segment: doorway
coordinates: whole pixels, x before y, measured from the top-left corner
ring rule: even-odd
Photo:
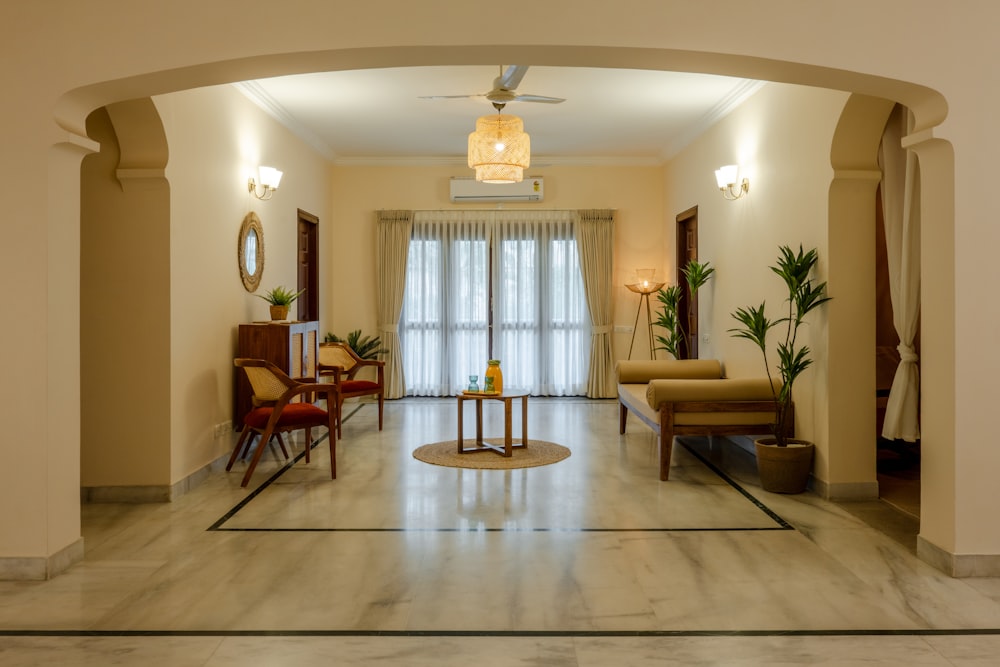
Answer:
[[[318,217],[302,210],[297,209],[297,291],[306,290],[297,301],[298,305],[297,317],[298,321],[314,321],[319,319],[318,304]]]
[[[683,323],[686,335],[678,351],[680,359],[698,359],[698,312],[697,293],[692,293],[685,277],[683,270],[691,260],[698,260],[698,207],[696,206],[676,215],[676,284],[681,287],[682,293],[678,308],[678,320]]]

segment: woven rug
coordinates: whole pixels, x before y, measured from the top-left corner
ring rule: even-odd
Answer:
[[[458,455],[456,439],[424,445],[414,450],[413,457],[424,462],[441,466],[477,469],[513,469],[548,465],[562,460],[570,456],[570,450],[563,446],[547,441],[529,439],[527,448],[513,449],[512,456],[508,458],[490,450],[478,451]],[[503,446],[503,438],[484,440],[491,444]],[[470,449],[476,446],[474,439],[467,439],[464,443],[465,447]]]

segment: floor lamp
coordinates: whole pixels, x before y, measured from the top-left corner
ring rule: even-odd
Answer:
[[[628,358],[631,359],[637,326],[639,317],[644,303],[647,315],[647,329],[649,340],[650,359],[655,359],[654,340],[652,329],[651,311],[649,303],[649,296],[663,287],[664,282],[657,282],[650,280],[642,280],[636,283],[624,285],[632,292],[638,293],[640,297],[633,329]]]

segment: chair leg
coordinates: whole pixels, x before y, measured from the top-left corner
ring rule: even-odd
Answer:
[[[252,430],[249,426],[244,425],[244,428],[238,441],[226,466],[226,471],[230,471],[235,461],[244,447],[245,442],[247,442]]]
[[[343,399],[342,397],[338,397],[336,408],[336,428],[338,438],[343,438],[342,431],[342,409]]]
[[[289,452],[285,445],[284,441],[280,432],[274,433],[279,443],[282,452],[286,460],[290,457]]]
[[[241,487],[246,487],[265,448],[267,443],[269,442],[273,433],[271,428],[266,428],[261,437],[261,444],[256,449],[249,465],[242,481]]]
[[[311,432],[311,428],[306,426],[305,431],[305,459],[307,464],[310,463],[310,456],[312,443]]]
[[[380,392],[378,395],[378,427],[379,431],[383,431],[383,414],[384,396],[384,392]]]

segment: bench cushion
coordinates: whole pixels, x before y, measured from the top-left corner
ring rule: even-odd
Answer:
[[[713,359],[696,359],[694,360],[660,360],[642,361],[622,360],[617,362],[616,367],[617,380],[619,384],[645,384],[653,379],[663,378],[686,379],[718,379],[722,377],[722,367],[720,361]]]

